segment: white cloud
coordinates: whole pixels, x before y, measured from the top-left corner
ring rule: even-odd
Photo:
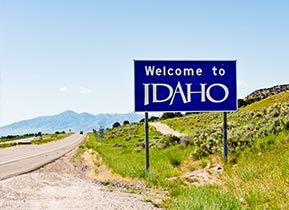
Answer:
[[[67,87],[63,87],[58,90],[61,92],[65,92],[69,89]]]
[[[238,89],[247,87],[247,83],[245,82],[243,82],[239,80],[238,79],[237,84]]]
[[[80,87],[80,93],[83,94],[90,94],[91,93],[91,89],[84,87]]]

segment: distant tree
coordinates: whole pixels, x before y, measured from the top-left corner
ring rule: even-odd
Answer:
[[[55,134],[60,134],[60,132],[58,131],[56,131]]]
[[[41,137],[42,136],[42,132],[39,132],[35,135],[36,137],[39,136]]]
[[[60,132],[63,134],[65,134],[65,131]]]
[[[183,117],[183,114],[180,112],[175,112],[174,115],[175,113],[175,117]]]
[[[143,118],[138,122],[142,123],[146,120]]]
[[[246,106],[246,101],[245,101],[242,99],[238,99],[238,107],[242,107]]]
[[[121,126],[119,122],[115,122],[112,127],[115,128],[119,127],[120,126]]]
[[[96,135],[97,130],[96,132],[96,129],[92,129],[94,135],[95,133]]]
[[[127,120],[126,119],[123,123],[123,125],[127,125],[131,123]]]
[[[180,112],[165,112],[161,117],[161,119],[165,120],[163,119],[168,119],[177,117],[181,117],[184,115]]]
[[[163,113],[163,115],[161,117],[162,120],[173,118],[175,117],[175,114],[171,112],[167,112]]]
[[[104,129],[102,128],[100,129],[99,130],[99,136],[102,140],[104,137]]]
[[[153,121],[151,122],[156,121],[160,118],[159,117],[153,116],[151,116],[149,120],[149,121]]]
[[[33,133],[32,135],[27,133],[28,134],[25,134],[21,137],[30,137],[34,135]]]

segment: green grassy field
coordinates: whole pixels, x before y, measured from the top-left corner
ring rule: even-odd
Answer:
[[[95,150],[99,153],[110,168],[115,172],[125,177],[140,178],[145,178],[144,168],[145,162],[145,157],[143,139],[143,134],[144,130],[142,124],[133,124],[109,130],[105,134],[105,139],[100,139],[91,132],[87,141],[86,146]],[[169,184],[165,179],[168,177],[175,176],[181,174],[179,167],[180,163],[188,156],[192,148],[190,147],[186,147],[182,148],[177,144],[170,142],[170,137],[163,136],[152,128],[150,128],[150,135],[151,143],[150,141],[151,151],[150,149],[151,167],[150,175],[146,180],[148,184],[157,185],[165,187]],[[158,144],[159,142],[163,143]]]
[[[171,196],[162,206],[169,209],[289,209],[288,203],[289,195],[289,138],[289,93],[285,92],[255,103],[234,113],[230,113],[228,120],[229,124],[228,131],[229,137],[230,161],[218,178],[223,181],[218,185],[208,185],[200,186],[188,185],[183,178],[177,177],[187,172],[203,168],[208,164],[221,163],[222,146],[221,113],[206,113],[189,115],[184,117],[165,120],[163,122],[177,130],[188,134],[189,143],[186,147],[172,137],[160,134],[154,128],[150,127],[150,145],[151,169],[150,174],[146,177],[144,171],[145,159],[143,139],[143,124],[137,123],[106,130],[104,139],[100,139],[97,134],[90,133],[85,145],[86,148],[92,148],[100,154],[104,161],[114,172],[124,177],[138,178],[144,180],[148,186],[169,190]],[[276,101],[283,102],[275,105]]]
[[[289,204],[288,200],[289,196],[289,130],[281,132],[277,135],[272,134],[262,139],[259,139],[253,147],[245,150],[239,158],[237,166],[233,168],[228,166],[226,172],[227,177],[225,185],[226,188],[242,201],[245,206],[251,209],[289,209]]]
[[[194,114],[186,116],[176,119],[175,118],[171,119],[164,120],[163,122],[168,125],[172,128],[182,133],[189,135],[193,135],[201,129],[206,128],[213,125],[222,124],[222,113],[201,113],[199,114]],[[287,91],[267,98],[263,100],[256,102],[238,110],[238,112],[232,113],[228,113],[228,124],[237,122],[244,125],[248,125],[252,120],[248,114],[251,112],[258,112],[262,115],[264,114],[261,112],[267,109],[277,103],[289,103],[289,91]]]

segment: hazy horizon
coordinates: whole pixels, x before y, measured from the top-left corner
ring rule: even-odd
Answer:
[[[289,66],[287,59],[289,45],[288,34],[289,15],[287,10],[289,3],[285,1],[268,1],[256,2],[248,1],[236,2],[220,1],[216,2],[168,1],[147,1],[143,2],[129,1],[112,1],[108,2],[96,1],[58,1],[54,0],[47,2],[32,0],[27,1],[11,0],[0,0],[0,126],[26,119],[30,119],[39,116],[53,115],[67,110],[97,114],[104,113],[130,113],[134,111],[133,59],[218,60],[237,60],[238,98],[243,98],[254,90],[288,83],[288,72]]]

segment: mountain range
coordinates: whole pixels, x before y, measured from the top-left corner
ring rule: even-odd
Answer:
[[[69,131],[71,128],[71,131],[90,131],[93,129],[106,128],[111,127],[113,123],[117,121],[121,123],[126,120],[130,122],[134,122],[138,121],[143,118],[143,115],[130,113],[126,114],[101,114],[95,115],[88,113],[77,113],[73,111],[68,110],[59,114],[51,116],[43,116],[35,118],[29,120],[25,120],[8,125],[0,127],[0,136],[13,135],[20,135],[28,133],[34,133],[38,132],[47,133],[53,133],[56,131]]]

